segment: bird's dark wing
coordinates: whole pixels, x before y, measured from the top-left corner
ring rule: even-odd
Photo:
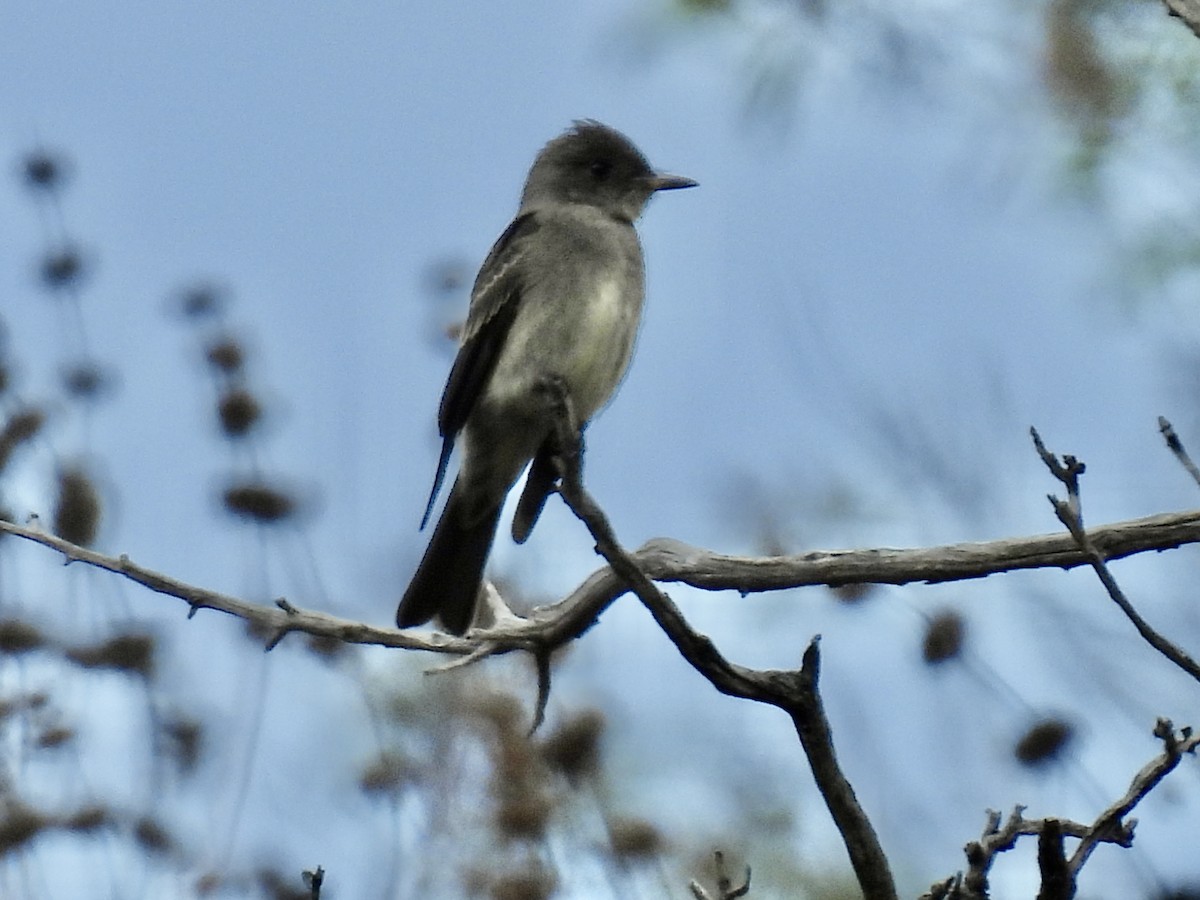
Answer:
[[[422,530],[427,523],[446,472],[455,441],[492,372],[520,304],[525,241],[541,227],[536,212],[530,212],[517,217],[494,244],[479,272],[472,290],[471,302],[462,342],[445,386],[439,410],[438,423],[443,445],[434,482],[421,525]]]

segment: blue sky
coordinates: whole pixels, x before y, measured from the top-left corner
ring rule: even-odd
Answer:
[[[590,430],[587,481],[630,547],[659,534],[732,552],[754,551],[747,485],[775,502],[794,547],[926,544],[1058,530],[1043,495],[1054,488],[1028,445],[1027,426],[1090,463],[1084,498],[1090,523],[1193,505],[1177,467],[1159,445],[1154,416],[1198,422],[1178,379],[1158,361],[1196,328],[1179,307],[1121,307],[1110,278],[1112,224],[1066,194],[1060,164],[1070,147],[1036,86],[1028,23],[973,19],[980,52],[947,54],[913,92],[870,70],[870,50],[836,29],[820,42],[776,28],[778,43],[755,42],[756,22],[727,31],[696,27],[630,3],[312,5],[140,3],[9,5],[0,10],[0,149],[12,175],[0,185],[0,305],[29,400],[50,396],[71,320],[36,288],[35,263],[47,236],[16,176],[21,155],[40,143],[72,160],[63,216],[93,265],[82,306],[90,347],[120,373],[120,390],[86,422],[64,415],[10,496],[43,510],[54,459],[86,454],[112,496],[103,547],[207,586],[386,623],[424,542],[416,530],[436,458],[435,407],[453,350],[437,333],[459,310],[425,288],[429,266],[450,258],[473,270],[511,215],[532,155],[575,117],[596,117],[628,133],[656,166],[697,178],[700,189],[656,198],[641,225],[648,261],[648,308],[634,366],[615,403]],[[914,887],[955,868],[986,807],[1030,802],[1031,813],[1088,815],[1152,754],[1151,722],[1182,694],[1158,662],[1139,650],[1127,718],[1113,689],[1087,724],[1076,775],[1034,779],[1007,763],[1010,732],[1034,710],[1095,704],[1098,679],[1058,658],[1064,645],[1083,654],[1132,636],[1107,608],[1081,630],[1069,604],[1107,604],[1086,576],[1042,572],[958,587],[892,589],[867,609],[848,611],[814,593],[750,599],[672,592],[692,618],[742,663],[792,666],[812,632],[825,634],[827,696],[848,768]],[[296,787],[263,762],[278,745],[296,749],[334,717],[354,756],[372,743],[328,675],[282,654],[214,660],[238,629],[207,616],[186,624],[176,603],[126,590],[125,615],[152,622],[174,650],[173,687],[240,735],[262,716],[262,747],[233,738],[224,766],[248,766],[252,795],[238,827],[247,853],[266,845],[306,866],[322,849],[351,873],[361,844],[311,830],[283,840],[267,832]],[[579,645],[558,682],[563,708],[588,699],[607,704],[629,738],[672,756],[696,734],[737,726],[781,781],[811,802],[797,747],[770,713],[716,697],[679,663],[635,603],[622,601]],[[172,296],[200,279],[229,286],[233,327],[250,336],[252,380],[272,409],[260,463],[300,485],[314,506],[302,539],[289,537],[265,570],[258,540],[224,524],[210,495],[232,463],[209,420],[211,397],[186,328],[170,314]],[[566,592],[597,565],[588,541],[567,514],[553,507],[527,547],[498,543],[495,565],[549,595]],[[970,606],[978,655],[975,669],[930,681],[914,664],[923,616],[944,603]],[[746,73],[779,47],[801,54],[807,79],[780,121],[746,118]],[[630,776],[668,794],[723,780],[730,747],[692,754],[671,778],[631,767]],[[1128,565],[1150,597],[1169,580],[1171,560]],[[67,616],[47,598],[36,613],[86,634],[103,615]],[[804,855],[833,848],[824,819],[811,813]],[[69,573],[82,600],[116,590],[99,577]],[[972,773],[930,808],[947,764]],[[937,840],[917,841],[902,823],[914,814],[929,819]],[[1104,849],[1114,871],[1144,887],[1144,871]],[[416,672],[382,653],[368,657],[374,671]],[[897,796],[893,762],[921,789]],[[1161,836],[1152,869],[1169,871],[1170,844]],[[931,740],[930,723],[978,723]],[[295,574],[313,546],[320,580]],[[893,746],[935,763],[896,762]],[[632,701],[616,672],[644,691]]]

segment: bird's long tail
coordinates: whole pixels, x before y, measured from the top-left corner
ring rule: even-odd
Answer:
[[[462,635],[472,622],[485,566],[498,525],[502,503],[480,515],[470,516],[460,486],[456,481],[423,557],[398,607],[396,621],[401,628],[423,624],[436,616],[448,632]]]

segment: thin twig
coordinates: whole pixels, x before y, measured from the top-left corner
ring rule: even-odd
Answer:
[[[988,874],[996,856],[1013,848],[1025,825],[1023,814],[1025,807],[1017,806],[1002,827],[1000,812],[988,809],[985,828],[980,839],[967,844],[965,851],[968,862],[968,869],[963,881],[964,896],[970,898],[986,898],[989,893]]]
[[[1164,416],[1158,416],[1159,429],[1168,447],[1191,477],[1200,485],[1200,470],[1191,458],[1171,423]]]
[[[1130,846],[1136,819],[1125,824],[1124,819],[1157,784],[1177,766],[1185,753],[1192,754],[1200,742],[1200,736],[1193,734],[1190,728],[1185,727],[1177,734],[1170,719],[1159,718],[1153,732],[1163,743],[1163,751],[1158,757],[1145,765],[1134,777],[1126,793],[1098,816],[1089,833],[1081,842],[1068,862],[1072,874],[1076,875],[1098,844],[1102,842],[1116,843],[1122,846]]]
[[[78,562],[114,573],[159,593],[181,599],[189,605],[189,616],[202,609],[211,609],[243,619],[256,626],[255,631],[275,638],[282,632],[302,632],[320,637],[327,637],[349,643],[432,650],[457,654],[476,652],[478,642],[439,635],[422,635],[374,626],[300,608],[286,601],[269,605],[253,603],[225,594],[191,585],[133,562],[126,556],[108,556],[70,542],[31,526],[23,526],[0,519],[0,534],[6,533],[45,546],[62,554],[68,563]]]
[[[1125,820],[1133,810],[1180,762],[1184,754],[1193,754],[1200,743],[1200,737],[1185,727],[1177,733],[1170,720],[1159,718],[1153,733],[1164,743],[1163,751],[1135,775],[1124,795],[1099,814],[1090,825],[1059,818],[1025,819],[1023,806],[1017,806],[1003,823],[999,812],[988,810],[986,826],[979,840],[968,843],[965,849],[968,865],[967,873],[935,884],[921,900],[985,900],[989,895],[988,874],[998,855],[1014,848],[1020,836],[1039,836],[1039,866],[1042,876],[1042,898],[1067,898],[1072,897],[1081,869],[1097,846],[1106,842],[1125,848],[1132,846],[1136,819]],[[1062,851],[1062,838],[1077,838],[1080,843],[1068,859]]]
[[[321,866],[317,866],[315,870],[306,870],[302,872],[302,880],[309,889],[310,895],[310,900],[319,900],[323,883],[325,872]]]
[[[549,649],[539,649],[532,652],[536,669],[538,687],[535,708],[529,733],[531,735],[538,730],[544,721],[551,688],[551,653]]]
[[[689,885],[690,890],[696,900],[736,900],[747,895],[749,891],[751,879],[751,868],[746,866],[742,884],[735,887],[726,870],[724,855],[721,850],[715,850],[714,855],[714,862],[717,878],[717,895],[712,895],[695,880],[691,881]]]
[[[1086,532],[1083,523],[1078,479],[1086,467],[1073,456],[1065,455],[1061,464],[1055,455],[1046,450],[1035,428],[1031,430],[1036,449],[1051,472],[1067,487],[1069,499],[1064,502],[1051,493],[1048,498],[1058,518],[1068,530],[1111,598],[1131,622],[1144,640],[1171,662],[1195,679],[1200,681],[1200,665],[1187,653],[1155,629],[1144,619],[1125,595],[1106,564],[1105,558]]]

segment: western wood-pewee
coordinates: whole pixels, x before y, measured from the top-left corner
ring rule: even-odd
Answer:
[[[607,403],[627,370],[641,314],[644,292],[644,262],[634,223],[655,191],[695,186],[691,179],[655,172],[635,146],[622,134],[595,121],[581,121],[542,148],[528,174],[517,215],[493,246],[475,279],[461,344],[441,399],[438,420],[443,446],[422,529],[429,518],[456,440],[461,438],[461,467],[429,544],[396,613],[399,627],[418,625],[436,616],[447,631],[462,635],[472,623],[485,565],[506,495],[531,460],[532,467],[512,525],[514,540],[525,541],[557,479],[555,423],[544,385],[551,379],[564,387],[581,428]]]

